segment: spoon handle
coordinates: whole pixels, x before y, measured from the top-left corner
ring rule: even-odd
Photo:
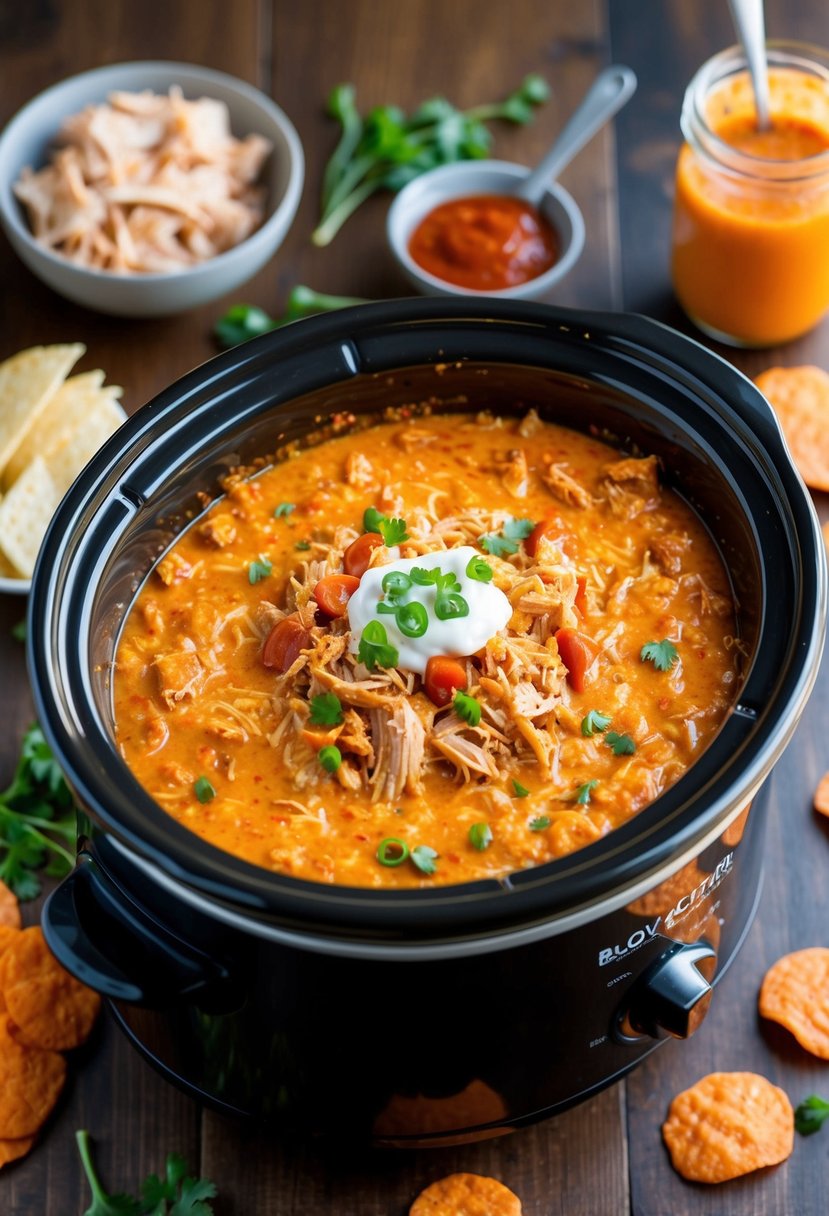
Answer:
[[[771,126],[764,18],[763,0],[729,0],[729,6],[737,34],[745,53],[754,92],[757,117],[757,126],[759,130],[768,130]]]
[[[637,86],[637,80],[633,70],[624,66],[616,65],[607,68],[599,74],[582,101],[571,116],[550,150],[516,191],[517,196],[534,205],[540,204],[546,187],[597,132],[631,97]]]

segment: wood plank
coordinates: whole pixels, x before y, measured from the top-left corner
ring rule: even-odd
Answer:
[[[810,809],[813,789],[829,762],[824,726],[829,708],[829,675],[825,662],[812,700],[790,746],[773,773],[765,885],[757,920],[740,955],[718,990],[703,1027],[691,1042],[668,1045],[649,1059],[626,1083],[632,1204],[634,1216],[745,1216],[770,1212],[806,1216],[825,1212],[829,1198],[825,1169],[826,1147],[797,1137],[793,1157],[783,1166],[719,1187],[690,1186],[673,1173],[659,1130],[673,1096],[710,1071],[756,1070],[784,1088],[795,1105],[810,1092],[826,1092],[825,1067],[799,1049],[787,1033],[759,1021],[755,1006],[764,970],[784,952],[814,944],[826,944],[825,911],[819,894],[825,882],[829,833]],[[610,5],[612,57],[632,65],[641,80],[636,100],[617,120],[624,307],[660,317],[700,340],[672,298],[669,274],[670,210],[675,162],[680,143],[679,115],[685,84],[702,61],[734,40],[725,5],[706,4],[693,9],[679,0],[641,0],[634,23],[620,6]],[[751,376],[778,362],[789,364],[814,362],[829,368],[829,322],[824,321],[812,333],[780,350],[743,352],[716,345],[717,351]],[[793,7],[774,0],[766,4],[769,35],[825,41],[825,8],[816,0]],[[829,497],[815,496],[821,518],[829,518]]]

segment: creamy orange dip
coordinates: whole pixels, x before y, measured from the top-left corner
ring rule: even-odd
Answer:
[[[565,855],[621,825],[679,778],[715,734],[736,694],[740,657],[728,580],[712,541],[689,507],[661,483],[656,457],[628,458],[597,440],[541,421],[532,411],[520,420],[462,415],[415,418],[331,439],[247,480],[241,480],[180,538],[154,570],[129,613],[117,653],[114,689],[118,747],[140,782],[171,816],[221,849],[280,873],[353,886],[408,887],[503,875]],[[442,650],[420,673],[404,662],[398,624],[421,646]],[[504,624],[480,622],[485,590],[489,604],[507,604]],[[358,627],[350,621],[348,603],[372,578]]]

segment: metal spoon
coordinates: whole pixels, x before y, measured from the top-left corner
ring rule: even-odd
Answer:
[[[629,67],[615,65],[600,73],[580,104],[573,113],[551,148],[537,166],[514,192],[516,196],[535,206],[540,204],[549,181],[557,176],[571,160],[612,116],[629,100],[637,86],[636,76]]]
[[[771,127],[769,91],[763,4],[761,0],[728,0],[733,21],[747,61],[754,94],[757,117],[757,128],[761,131],[767,130]]]

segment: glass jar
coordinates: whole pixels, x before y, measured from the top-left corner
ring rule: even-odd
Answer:
[[[770,42],[768,47],[771,130],[757,131],[754,101],[744,53],[735,46],[706,61],[689,84],[683,103],[681,126],[685,140],[677,164],[673,233],[672,274],[675,292],[685,312],[700,329],[718,340],[740,346],[768,346],[788,341],[814,327],[829,307],[829,52],[798,43]]]

